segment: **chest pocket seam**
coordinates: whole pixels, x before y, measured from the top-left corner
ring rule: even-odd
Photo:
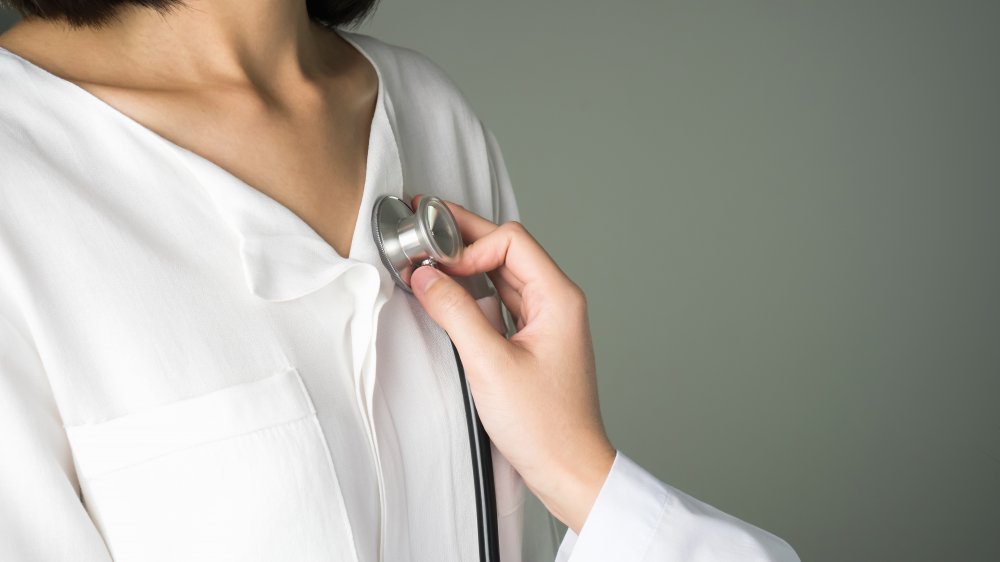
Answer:
[[[109,419],[98,423],[65,427],[79,476],[83,480],[95,480],[122,470],[139,466],[173,454],[292,423],[314,415],[316,410],[296,368],[288,367],[261,379],[229,386],[190,398],[183,399]]]
[[[66,427],[86,507],[115,560],[123,562],[172,562],[176,560],[211,560],[215,562],[266,562],[283,558],[305,562],[336,559],[359,561],[358,550],[340,481],[308,391],[296,367],[287,366],[257,380],[234,385],[95,423]]]

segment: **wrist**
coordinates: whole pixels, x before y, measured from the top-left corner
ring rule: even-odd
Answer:
[[[580,448],[577,452],[559,462],[553,463],[552,468],[548,470],[545,478],[546,484],[533,490],[548,510],[575,533],[579,534],[609,474],[618,451],[607,440],[603,439],[587,447]]]

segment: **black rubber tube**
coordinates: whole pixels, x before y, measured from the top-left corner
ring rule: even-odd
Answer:
[[[473,469],[476,498],[480,562],[499,562],[499,540],[494,477],[490,442],[476,410],[472,396],[465,376],[464,367],[456,347],[452,344],[462,391],[466,415]]]

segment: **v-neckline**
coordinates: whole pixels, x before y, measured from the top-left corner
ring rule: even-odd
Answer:
[[[368,60],[376,72],[378,83],[376,105],[369,133],[365,180],[348,256],[342,256],[302,218],[288,207],[244,181],[215,162],[164,137],[76,83],[61,77],[3,47],[0,51],[20,61],[27,68],[71,95],[97,107],[131,133],[144,137],[159,145],[177,159],[180,166],[207,193],[225,220],[238,233],[240,255],[248,285],[253,293],[268,300],[289,300],[318,289],[354,266],[367,263],[377,270],[385,291],[394,284],[382,266],[377,247],[371,235],[370,213],[377,196],[384,194],[404,197],[401,162],[397,138],[389,116],[389,99],[384,75],[374,56],[361,46],[359,38],[350,37],[351,33],[337,28],[330,28]]]
[[[206,168],[212,170],[215,176],[244,190],[252,191],[249,196],[262,200],[267,205],[273,206],[288,219],[297,221],[332,250],[339,260],[354,262],[359,261],[361,250],[358,243],[368,225],[364,211],[371,203],[373,187],[373,170],[378,164],[372,153],[373,146],[381,133],[391,136],[393,145],[397,145],[395,134],[387,120],[385,82],[382,71],[373,56],[343,30],[334,27],[330,29],[352,46],[366,59],[376,72],[377,80],[376,105],[369,128],[368,145],[366,153],[365,176],[360,203],[357,212],[349,252],[346,257],[342,255],[319,235],[305,220],[292,210],[263,191],[251,185],[214,161],[172,141],[78,84],[60,76],[0,45],[0,53],[5,53],[19,60],[27,67],[43,77],[70,89],[78,95],[93,102],[126,126],[165,146],[171,151],[179,155],[188,168],[192,162],[195,168]],[[398,145],[395,152],[393,166],[401,166],[398,154]],[[402,195],[400,190],[396,195]]]

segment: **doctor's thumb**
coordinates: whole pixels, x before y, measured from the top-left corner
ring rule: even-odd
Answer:
[[[492,324],[466,289],[445,273],[433,267],[423,266],[417,268],[412,274],[410,281],[415,296],[435,322],[447,332],[463,359],[471,362],[479,358],[494,356],[507,341]]]

